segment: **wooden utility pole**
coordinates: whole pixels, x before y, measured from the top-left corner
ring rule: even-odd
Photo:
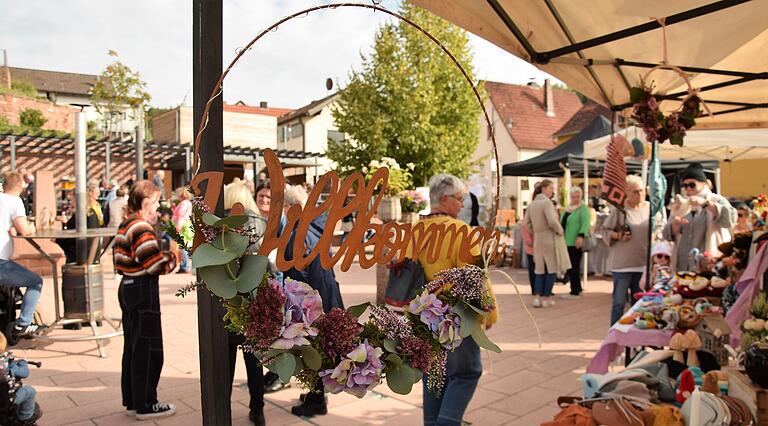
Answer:
[[[227,333],[224,328],[223,321],[225,310],[219,301],[207,289],[197,292],[199,349],[203,425],[226,426],[231,425],[230,389]],[[206,104],[214,86],[222,73],[222,0],[193,0],[193,83],[195,136],[199,125]],[[200,172],[213,171],[223,171],[223,109],[221,94],[213,102],[209,112],[208,123],[202,138],[199,151]],[[218,215],[223,215],[223,191],[220,191],[216,205],[208,206]],[[204,194],[209,188],[202,188]]]

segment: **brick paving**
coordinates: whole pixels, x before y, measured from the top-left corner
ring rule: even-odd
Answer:
[[[606,333],[610,307],[610,282],[592,279],[583,298],[576,300],[557,300],[556,307],[532,310],[541,330],[543,345],[539,348],[535,330],[522,307],[513,287],[494,273],[502,320],[488,334],[504,351],[500,354],[483,352],[484,374],[464,420],[476,425],[533,425],[549,419],[557,412],[555,401],[559,395],[578,394],[580,387],[578,378]],[[119,384],[122,341],[121,337],[107,341],[108,358],[100,358],[93,342],[57,342],[25,341],[13,349],[17,356],[44,362],[42,368],[33,370],[25,382],[36,387],[40,404],[45,414],[39,425],[103,425],[116,426],[136,423],[122,412]],[[178,412],[174,416],[148,424],[189,426],[201,424],[196,307],[194,294],[182,299],[175,297],[176,289],[193,279],[188,273],[161,277],[161,295],[165,352],[165,363],[159,387],[160,400],[177,404]],[[410,396],[395,395],[383,384],[363,399],[344,394],[329,396],[329,415],[302,420],[290,414],[290,407],[298,402],[299,388],[294,386],[266,396],[266,415],[268,425],[376,425],[395,424],[402,426],[421,424],[421,388],[418,384]],[[349,305],[372,300],[375,296],[375,270],[360,270],[355,263],[349,271],[337,274],[345,301]],[[239,356],[232,399],[233,425],[248,425],[248,399],[244,367]],[[108,271],[105,278],[107,312],[119,317],[116,295],[117,283]],[[48,320],[52,317],[53,301],[50,278],[46,280],[40,309]],[[530,305],[530,291],[524,271],[505,269],[517,280],[525,302]],[[79,332],[58,329],[51,334],[60,336]],[[565,287],[556,286],[556,292],[566,292]]]

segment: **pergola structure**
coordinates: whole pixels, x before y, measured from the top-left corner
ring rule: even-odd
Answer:
[[[41,131],[36,133],[0,134],[0,156],[9,156],[11,170],[15,169],[17,156],[49,158],[74,158],[75,142],[72,135],[68,134],[61,137],[53,136],[49,132]],[[169,142],[143,142],[142,162],[152,169],[167,169],[181,162],[188,182],[192,172],[192,145]],[[106,179],[110,178],[109,171],[114,160],[125,161],[138,161],[135,138],[131,137],[125,138],[91,137],[86,140],[86,152],[88,157],[103,158],[105,163]],[[283,164],[287,166],[312,167],[318,165],[324,154],[289,150],[274,150]],[[254,147],[232,146],[224,146],[224,160],[230,162],[251,163],[257,171],[263,149]]]

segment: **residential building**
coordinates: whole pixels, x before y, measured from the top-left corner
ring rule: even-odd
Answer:
[[[96,122],[101,126],[103,122],[102,117],[93,105],[91,99],[92,89],[99,79],[99,75],[13,67],[7,67],[11,82],[20,81],[31,84],[37,91],[39,97],[47,99],[57,105],[71,105],[77,107],[83,106],[83,110],[86,114],[86,120]],[[131,111],[126,108],[125,114],[112,118],[114,124],[113,131],[118,132],[122,130],[127,133],[132,132],[136,125]]]
[[[278,118],[277,148],[282,149],[318,153],[326,153],[329,140],[344,141],[345,135],[335,126],[332,114],[332,110],[339,95],[335,93],[312,102],[305,106],[283,115]],[[313,183],[323,174],[330,170],[330,163],[326,161],[320,161],[316,167],[310,167],[306,169],[306,180]]]
[[[486,210],[491,208],[495,191],[496,171],[496,162],[493,155],[491,133],[495,135],[499,160],[504,164],[527,160],[557,146],[554,134],[564,126],[582,107],[582,103],[576,94],[568,90],[553,87],[547,79],[543,87],[531,85],[518,85],[487,81],[483,83],[488,96],[485,106],[492,125],[489,129],[484,115],[480,113],[480,141],[473,156],[474,160],[483,160],[476,175],[470,177],[470,182],[486,189],[487,194],[482,198]],[[514,208],[517,218],[529,201],[535,184],[540,178],[502,177],[500,192],[500,209],[509,210]]]

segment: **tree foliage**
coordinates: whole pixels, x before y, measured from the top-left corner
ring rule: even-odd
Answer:
[[[139,72],[133,70],[118,59],[118,53],[109,49],[108,54],[116,59],[104,69],[92,90],[91,98],[94,106],[107,122],[107,131],[113,131],[112,126],[115,115],[124,113],[128,110],[136,111],[143,108],[152,99],[146,88],[146,83],[141,78]]]
[[[339,142],[329,141],[327,156],[337,163],[339,173],[344,174],[359,171],[373,160],[392,156],[399,164],[414,163],[413,177],[416,184],[425,184],[430,177],[438,173],[451,173],[465,178],[473,169],[471,157],[477,147],[480,106],[460,71],[440,48],[418,30],[403,22],[385,24],[377,31],[372,55],[363,57],[362,71],[351,71],[349,84],[342,90],[333,114],[337,127],[352,139]],[[419,24],[438,39],[459,61],[473,80],[474,76],[467,34],[457,27],[421,9],[404,2],[400,13]]]

